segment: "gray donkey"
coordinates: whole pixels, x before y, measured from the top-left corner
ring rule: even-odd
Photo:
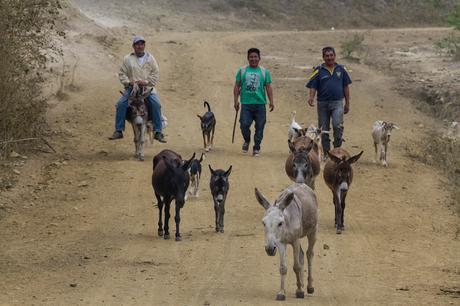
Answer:
[[[224,222],[225,206],[225,202],[229,189],[229,182],[228,178],[232,170],[232,166],[226,171],[219,169],[214,171],[211,166],[208,165],[211,173],[210,186],[211,193],[213,198],[215,214],[215,222],[216,226],[215,228],[216,232],[224,233]]]
[[[304,253],[302,249],[300,239],[307,236],[308,240],[307,258],[308,264],[308,274],[307,293],[311,294],[314,293],[312,274],[312,270],[313,250],[316,239],[317,225],[318,218],[317,213],[317,200],[315,194],[311,188],[305,184],[301,183],[294,183],[283,191],[273,205],[255,188],[256,199],[265,208],[265,215],[262,221],[265,232],[265,250],[268,256],[274,256],[279,248],[280,260],[281,288],[276,297],[277,300],[285,300],[285,279],[287,272],[286,256],[287,244],[291,244],[293,248],[294,262],[294,270],[297,280],[296,298],[304,298],[304,293],[303,289],[304,285],[303,279],[304,265]]]
[[[133,128],[134,135],[135,151],[135,155],[140,161],[144,161],[144,152],[145,136],[146,132],[151,133],[151,126],[147,125],[148,119],[148,108],[145,100],[150,94],[152,90],[146,90],[145,87],[140,87],[136,84],[135,84],[128,99],[129,107],[127,113],[126,118],[131,124]]]

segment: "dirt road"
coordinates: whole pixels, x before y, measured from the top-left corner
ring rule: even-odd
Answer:
[[[166,145],[156,143],[146,149],[146,162],[139,162],[133,159],[132,133],[128,128],[125,139],[115,142],[105,140],[112,133],[114,104],[118,97],[119,86],[116,75],[122,56],[130,51],[130,32],[126,29],[113,30],[122,39],[110,48],[101,44],[88,26],[86,33],[70,31],[66,50],[68,63],[74,63],[78,57],[74,92],[68,90],[69,98],[63,101],[51,101],[49,119],[57,134],[55,144],[59,154],[52,156],[39,156],[25,164],[17,189],[4,194],[11,208],[0,224],[0,304],[40,304],[63,305],[77,304],[202,305],[305,305],[435,305],[458,304],[458,294],[447,292],[460,289],[460,246],[457,230],[458,218],[450,207],[449,182],[431,168],[409,158],[405,152],[405,144],[420,136],[419,123],[429,126],[435,123],[414,109],[409,101],[392,90],[395,80],[363,65],[348,63],[353,81],[351,111],[345,118],[345,148],[354,154],[364,149],[364,155],[355,167],[355,180],[349,193],[346,221],[347,228],[343,235],[336,235],[334,230],[332,196],[320,176],[316,182],[320,211],[319,233],[314,258],[314,278],[315,294],[302,300],[295,299],[295,278],[292,269],[292,250],[288,254],[287,301],[283,303],[273,301],[279,286],[278,257],[266,257],[261,221],[263,210],[254,199],[253,190],[256,186],[272,200],[290,182],[284,172],[284,163],[288,150],[286,139],[290,111],[297,110],[299,123],[316,122],[316,111],[306,106],[305,77],[308,68],[319,62],[318,46],[335,43],[344,33],[304,32],[172,32],[146,33],[148,48],[158,59],[161,70],[160,94],[164,112],[169,120]],[[202,143],[197,114],[204,111],[201,103],[205,99],[210,102],[217,119],[215,149],[206,158],[200,198],[188,200],[182,212],[183,242],[165,241],[156,235],[157,212],[150,183],[152,156],[162,149],[171,148],[186,156],[201,150]],[[241,137],[231,146],[231,130],[233,122],[232,87],[236,69],[245,63],[245,50],[252,46],[261,46],[264,66],[271,70],[274,83],[276,110],[269,114],[261,156],[256,158],[240,153]],[[233,165],[228,199],[224,234],[214,233],[212,200],[209,191],[207,163],[218,169]],[[398,123],[401,129],[392,136],[388,169],[374,165],[370,128],[376,119],[387,119]],[[387,38],[396,37],[396,31],[387,31]]]

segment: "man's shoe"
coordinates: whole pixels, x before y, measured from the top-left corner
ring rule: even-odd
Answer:
[[[155,139],[160,142],[162,143],[166,143],[168,141],[166,141],[164,136],[163,133],[159,132],[156,132],[154,136],[154,140]]]
[[[256,157],[260,156],[260,150],[253,150],[253,156]]]
[[[109,141],[110,140],[122,139],[123,137],[123,133],[120,131],[115,131],[111,137],[109,137]]]
[[[247,153],[249,148],[249,143],[246,142],[242,145],[242,149],[243,153]]]

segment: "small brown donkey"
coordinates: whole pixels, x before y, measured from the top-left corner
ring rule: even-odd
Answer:
[[[184,205],[186,193],[189,183],[189,174],[188,170],[192,161],[195,156],[195,152],[190,159],[184,161],[180,155],[171,150],[163,150],[154,157],[153,163],[152,186],[158,202],[159,215],[158,228],[158,236],[164,236],[164,239],[169,239],[169,230],[170,206],[173,199],[175,199],[175,216],[176,230],[175,237],[176,241],[180,241],[181,237],[179,227],[181,218],[180,217],[180,210]],[[164,229],[163,227],[162,216],[163,206],[165,214]]]
[[[335,219],[336,233],[339,234],[344,230],[344,220],[345,200],[349,189],[353,179],[353,170],[350,165],[354,163],[359,159],[363,153],[363,151],[352,157],[350,155],[347,151],[341,148],[335,148],[327,152],[330,158],[326,163],[324,167],[323,174],[324,179],[327,185],[332,192],[333,196],[333,201],[335,208]]]
[[[255,188],[256,199],[265,208],[265,214],[262,223],[264,227],[265,235],[265,250],[268,256],[275,256],[277,248],[279,250],[280,262],[281,287],[276,297],[277,300],[285,300],[285,280],[287,272],[286,253],[288,244],[292,245],[294,258],[294,270],[297,280],[296,298],[304,298],[304,253],[301,246],[301,238],[307,236],[308,241],[307,258],[308,266],[307,293],[312,294],[314,291],[312,273],[313,250],[315,245],[318,219],[317,212],[317,200],[314,191],[305,184],[294,183],[283,191],[273,205]]]
[[[315,178],[320,174],[320,161],[318,153],[318,146],[308,136],[300,136],[293,141],[295,142],[288,141],[289,146],[291,153],[287,158],[285,164],[285,169],[286,173],[291,180],[298,183],[304,183],[313,189],[315,189]]]

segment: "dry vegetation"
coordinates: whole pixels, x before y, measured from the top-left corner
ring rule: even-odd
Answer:
[[[40,135],[45,122],[46,103],[41,95],[40,85],[44,80],[42,72],[47,62],[60,52],[53,42],[51,33],[55,34],[55,23],[60,5],[57,0],[0,0],[0,7],[0,61],[0,94],[2,101],[0,108],[0,155],[9,152],[13,145],[17,145],[17,139],[32,138]]]

